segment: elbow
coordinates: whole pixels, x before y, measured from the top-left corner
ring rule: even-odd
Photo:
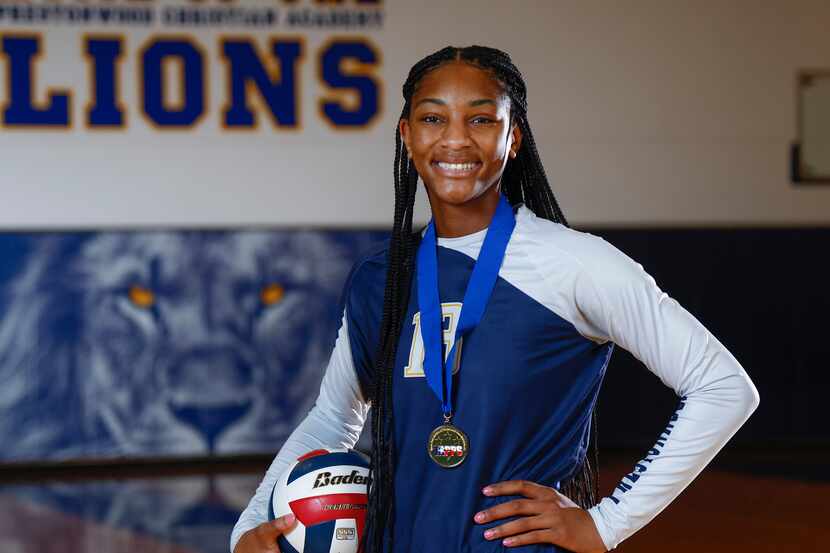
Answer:
[[[759,406],[760,398],[758,390],[747,374],[742,370],[732,374],[728,378],[721,381],[722,388],[721,393],[713,391],[710,399],[718,403],[721,411],[724,430],[730,429],[732,433],[737,431],[750,417]]]
[[[750,378],[744,372],[743,379],[743,384],[740,388],[740,395],[735,404],[736,413],[740,418],[740,423],[743,424],[752,414],[758,408],[760,401],[760,396],[756,387]]]
[[[760,396],[758,391],[755,385],[747,378],[748,391],[749,399],[747,403],[747,418],[756,410],[759,405],[760,401]]]
[[[760,395],[755,385],[747,372],[729,352],[723,349],[723,351],[731,362],[723,364],[728,376],[722,382],[725,388],[729,390],[723,399],[727,399],[738,427],[746,422],[758,407],[760,402]]]

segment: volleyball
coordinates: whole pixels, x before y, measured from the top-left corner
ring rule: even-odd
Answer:
[[[277,539],[281,553],[357,553],[364,526],[368,499],[369,465],[367,457],[354,450],[344,450],[315,450],[300,457],[285,470],[274,486],[269,503],[269,521],[293,512],[297,521],[292,530]]]

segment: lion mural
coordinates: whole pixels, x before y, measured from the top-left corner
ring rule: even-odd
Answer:
[[[183,455],[273,451],[311,407],[339,324],[339,296],[351,263],[379,236],[361,232],[343,233],[306,231],[172,232],[135,231],[28,235],[27,255],[16,273],[0,286],[0,433],[6,445],[0,456],[4,460]]]

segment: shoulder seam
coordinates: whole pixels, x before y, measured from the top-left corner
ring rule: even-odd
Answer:
[[[562,224],[562,230],[555,227],[561,224],[537,216],[531,212],[532,216],[531,221],[541,226],[545,226],[549,225],[555,228],[559,232],[576,232],[582,234],[590,234],[575,230]],[[556,243],[552,241],[544,244],[565,255],[579,264],[580,268],[585,272],[585,264],[576,256],[567,250],[556,244]],[[541,274],[535,262],[532,264],[537,273]],[[591,234],[590,236],[601,239],[601,238]],[[534,235],[531,231],[529,235]]]
[[[553,243],[547,244],[543,242],[543,245],[548,246],[566,256],[574,262],[579,268],[579,275],[584,275],[590,282],[592,287],[596,290],[597,286],[586,267],[583,261],[569,251],[564,249]],[[537,260],[533,256],[529,256],[532,268],[537,275],[543,282],[548,282],[548,278],[539,267]],[[582,337],[592,342],[603,344],[610,341],[597,336],[591,336],[584,334],[574,325],[572,321],[568,321]],[[564,227],[564,232],[573,231],[568,227]],[[555,224],[555,222],[544,220],[550,223]]]

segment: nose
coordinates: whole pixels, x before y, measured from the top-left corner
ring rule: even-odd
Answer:
[[[182,422],[195,427],[203,436],[210,451],[213,452],[219,435],[247,413],[253,404],[253,367],[232,347],[202,347],[183,353],[167,368],[165,384],[169,394],[169,405],[172,414]]]
[[[469,146],[471,142],[468,126],[463,118],[450,118],[443,134],[442,139],[442,146],[451,149],[461,149]]]

